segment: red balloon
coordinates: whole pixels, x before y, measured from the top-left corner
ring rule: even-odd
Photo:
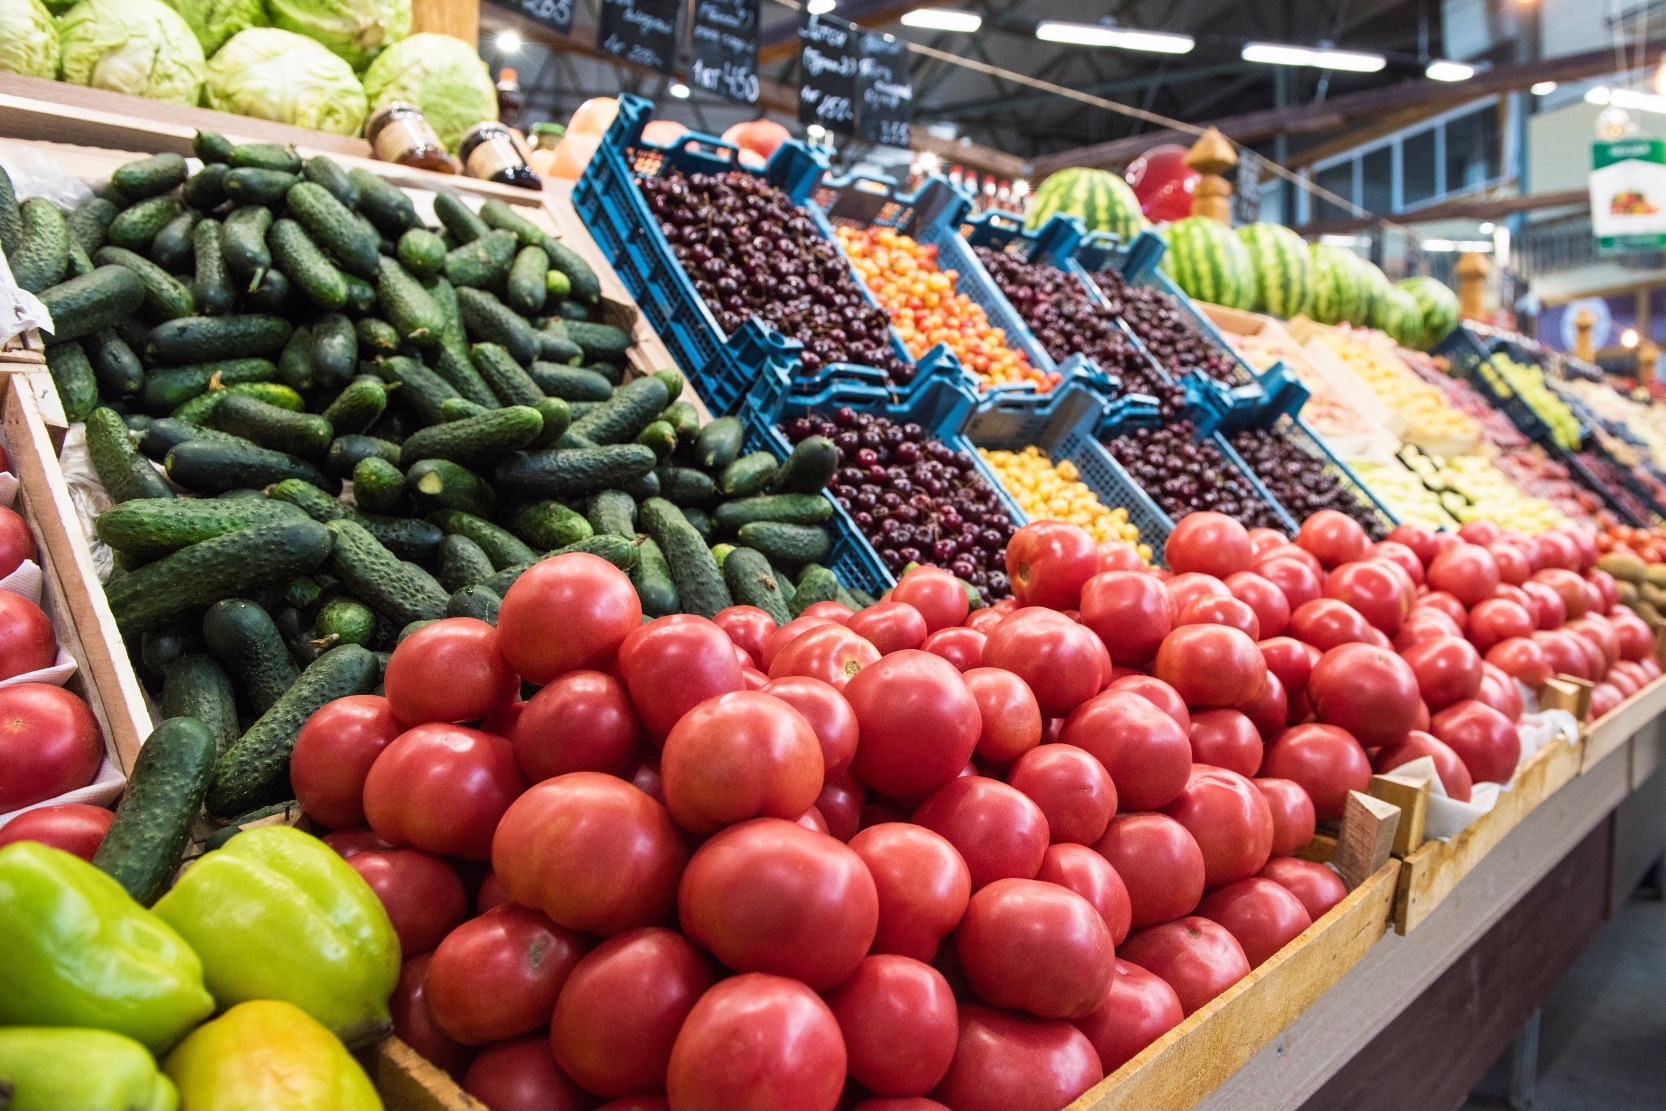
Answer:
[[[1178,144],[1160,144],[1147,150],[1129,165],[1124,176],[1140,202],[1143,215],[1154,223],[1172,222],[1191,216],[1193,194],[1202,174],[1186,163],[1188,148]]]

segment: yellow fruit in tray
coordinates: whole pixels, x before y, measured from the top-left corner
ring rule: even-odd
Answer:
[[[1418,442],[1434,442],[1477,439],[1481,432],[1473,419],[1453,408],[1437,390],[1420,379],[1408,368],[1389,355],[1340,331],[1321,333],[1321,340],[1327,348],[1365,383],[1385,406],[1403,415],[1408,421],[1406,438]]]
[[[1431,490],[1410,469],[1393,462],[1357,461],[1349,464],[1356,475],[1387,507],[1401,522],[1419,524],[1432,528],[1452,527],[1456,523],[1443,509],[1439,496]]]
[[[1029,446],[1019,452],[979,449],[979,453],[991,467],[1023,512],[1033,520],[1056,519],[1075,524],[1087,531],[1099,543],[1115,540],[1136,544],[1142,557],[1149,561],[1152,553],[1148,545],[1140,544],[1138,528],[1129,521],[1127,508],[1105,506],[1091,489],[1081,481],[1077,468],[1069,460],[1055,464],[1035,446]]]
[[[1548,385],[1541,367],[1516,361],[1502,353],[1496,353],[1481,367],[1494,387],[1500,387],[1499,376],[1503,379],[1502,393],[1518,395],[1549,428],[1557,443],[1570,450],[1576,450],[1580,444],[1581,425],[1569,407]]]

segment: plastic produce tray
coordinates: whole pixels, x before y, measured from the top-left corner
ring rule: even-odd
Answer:
[[[1457,375],[1467,382],[1495,409],[1503,413],[1522,434],[1532,440],[1550,446],[1551,436],[1549,428],[1540,416],[1514,392],[1507,396],[1501,393],[1482,370],[1490,355],[1490,350],[1472,333],[1461,325],[1434,349],[1433,354],[1444,355]]]

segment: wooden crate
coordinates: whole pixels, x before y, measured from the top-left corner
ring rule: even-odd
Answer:
[[[44,366],[44,346],[38,332],[33,329],[29,329],[0,345],[0,374],[11,373],[28,373],[40,371]]]
[[[398,1111],[486,1111],[485,1105],[466,1092],[447,1074],[419,1055],[416,1051],[396,1037],[388,1037],[363,1055],[366,1068],[385,1106]]]
[[[1666,727],[1666,723],[1655,722],[1666,710],[1666,676],[1647,684],[1608,713],[1588,727],[1581,773],[1587,772],[1629,741],[1643,729],[1651,727]]]

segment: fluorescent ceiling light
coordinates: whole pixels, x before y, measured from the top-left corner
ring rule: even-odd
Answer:
[[[832,12],[836,6],[836,0],[807,0],[806,9],[811,15],[820,15]]]
[[[1530,87],[1530,92],[1536,96],[1545,96],[1555,91],[1559,84],[1554,81],[1542,81],[1534,84]]]
[[[1352,248],[1360,243],[1360,239],[1351,235],[1323,234],[1320,238],[1320,242],[1324,245],[1347,248]]]
[[[948,8],[921,8],[903,14],[899,20],[903,26],[920,29],[962,33],[974,33],[982,27],[982,16],[974,12]]]
[[[667,91],[673,97],[679,99],[686,99],[690,97],[691,93],[690,87],[680,81],[673,81],[668,87]]]
[[[495,38],[495,45],[500,52],[507,54],[514,54],[518,52],[523,44],[522,36],[516,30],[505,30],[498,33]]]
[[[1195,40],[1189,35],[1147,31],[1057,20],[1043,20],[1036,25],[1035,37],[1039,40],[1070,45],[1104,47],[1168,54],[1186,54],[1194,48]]]
[[[1246,61],[1279,65],[1308,66],[1341,71],[1367,73],[1381,71],[1386,65],[1386,58],[1379,54],[1271,43],[1251,42],[1242,47],[1241,56]]]
[[[1482,234],[1490,234],[1494,232],[1495,228],[1495,224],[1491,222],[1481,222],[1478,227],[1478,231]]]
[[[1447,60],[1430,61],[1426,68],[1426,76],[1433,80],[1445,82],[1458,82],[1468,80],[1475,75],[1476,69],[1473,65]]]
[[[1644,111],[1666,114],[1666,96],[1642,92],[1637,90],[1624,88],[1611,89],[1604,86],[1598,86],[1588,90],[1584,95],[1584,100],[1589,103],[1600,105],[1608,105],[1622,109]]]
[[[1424,239],[1421,244],[1422,249],[1427,252],[1438,252],[1442,253],[1455,251],[1458,245],[1451,239]]]

